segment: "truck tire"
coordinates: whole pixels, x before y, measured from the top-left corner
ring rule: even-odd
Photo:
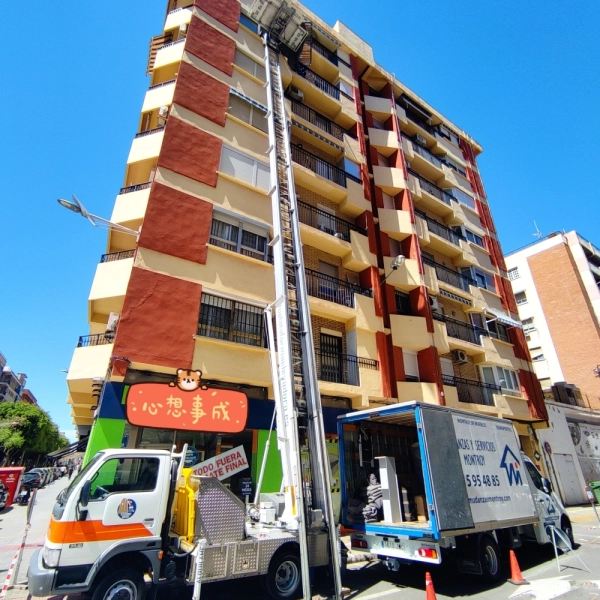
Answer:
[[[500,552],[496,541],[489,535],[484,535],[480,537],[478,545],[478,559],[480,563],[482,571],[481,577],[486,581],[496,583],[502,578],[502,572]]]
[[[571,544],[571,548],[574,549],[575,547],[575,543],[572,525],[568,517],[564,516],[561,519],[560,527],[562,532],[568,537]]]
[[[275,600],[285,600],[299,597],[301,593],[302,588],[301,567],[298,555],[291,550],[286,549],[275,554],[270,561],[268,572],[264,577],[264,585],[269,595]]]
[[[134,569],[126,568],[107,573],[98,583],[92,595],[90,600],[144,600],[146,588],[142,573]]]

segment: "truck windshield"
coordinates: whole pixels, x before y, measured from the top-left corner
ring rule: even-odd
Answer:
[[[66,490],[62,491],[57,498],[57,502],[62,506],[64,506],[74,490],[82,479],[84,479],[87,475],[102,458],[105,452],[98,452],[90,462],[86,466],[76,477]]]

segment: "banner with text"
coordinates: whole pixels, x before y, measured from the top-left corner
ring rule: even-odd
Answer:
[[[239,446],[193,466],[194,474],[200,476],[214,477],[220,480],[224,479],[248,468],[249,466],[243,446]]]

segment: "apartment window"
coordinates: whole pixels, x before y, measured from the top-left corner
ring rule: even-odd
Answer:
[[[224,173],[267,192],[270,188],[270,173],[269,168],[266,164],[254,159],[247,155],[223,145],[219,170]]]
[[[522,320],[523,332],[528,333],[532,332],[536,330],[533,317],[532,317]]]
[[[532,356],[532,360],[533,362],[546,360],[544,354],[537,354],[534,356]]]
[[[266,111],[258,107],[257,104],[239,96],[234,94],[230,94],[228,113],[244,122],[249,124],[266,133],[268,130],[268,126],[266,116]]]
[[[493,367],[486,367],[481,368],[483,380],[486,383],[494,385],[498,385],[503,389],[518,393],[520,394],[520,386],[518,376],[516,372],[499,366]]]
[[[518,267],[516,267],[508,270],[508,276],[509,280],[516,280],[516,279],[520,278]]]
[[[494,338],[507,342],[511,341],[510,340],[507,327],[504,324],[500,323],[496,320],[492,320],[487,322],[487,327],[490,332]]]
[[[240,221],[235,221],[224,216],[218,215],[218,218],[213,218],[211,226],[210,243],[219,247],[223,248],[264,261],[267,257],[267,235],[266,231],[259,233],[251,229],[259,229]]]
[[[449,193],[461,204],[465,205],[473,210],[476,210],[475,202],[473,198],[458,188],[451,188],[445,191]]]
[[[496,289],[493,275],[485,271],[475,268],[473,270],[473,276],[476,281],[478,286],[492,292],[496,293]]]
[[[346,94],[352,98],[354,98],[354,91],[353,86],[352,86],[343,80],[339,79],[337,86],[340,90],[342,92]]]
[[[451,159],[446,156],[445,161],[445,162],[449,168],[450,168],[461,175],[466,178],[466,171],[457,163]]]
[[[403,350],[404,369],[407,382],[415,382],[419,381],[419,373],[417,357],[417,352],[408,350]]]
[[[242,25],[251,31],[255,33],[258,33],[258,25],[248,17],[242,12],[241,11],[239,21],[241,25]]]
[[[385,123],[373,117],[373,127],[376,129],[381,129],[381,130],[385,129]]]
[[[519,292],[515,293],[515,298],[517,306],[518,305],[522,305],[527,303],[528,301],[526,294],[524,291]]]
[[[445,126],[441,124],[438,127],[438,133],[443,137],[447,139],[453,143],[457,146],[459,146],[459,140],[458,136]]]
[[[265,67],[254,59],[237,49],[235,50],[234,64],[261,81],[265,83],[266,79]]]
[[[198,335],[255,346],[264,347],[263,310],[258,307],[204,293],[201,298],[201,305],[198,329]]]
[[[339,166],[344,169],[345,172],[350,175],[360,179],[361,177],[360,168],[358,164],[348,158],[344,158]]]
[[[484,239],[480,236],[465,228],[464,233],[464,234],[468,241],[469,241],[481,247],[485,248]]]

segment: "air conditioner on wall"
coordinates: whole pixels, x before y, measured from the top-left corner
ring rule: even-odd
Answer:
[[[422,135],[418,134],[417,133],[414,137],[414,141],[419,145],[425,147],[427,146],[427,140]]]
[[[161,105],[159,108],[158,112],[158,116],[164,118],[166,118],[168,116],[169,110],[169,106],[167,105]]]
[[[432,296],[429,296],[429,301],[432,311],[436,312],[440,312],[440,307],[438,299]]]
[[[303,91],[296,87],[292,85],[290,85],[288,89],[288,93],[289,97],[293,99],[298,101],[302,101],[304,99],[304,95]]]
[[[466,353],[462,350],[455,350],[452,352],[454,361],[455,362],[460,364],[468,362],[468,358]]]
[[[181,23],[183,24],[180,24],[179,29],[180,33],[185,34],[187,31],[187,27],[189,26],[185,23]]]

